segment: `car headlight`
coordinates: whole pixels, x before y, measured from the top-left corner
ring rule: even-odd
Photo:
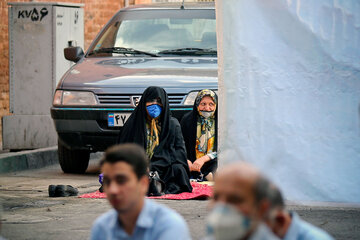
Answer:
[[[71,91],[57,90],[54,96],[53,104],[54,106],[65,105],[77,106],[92,105],[97,105],[97,101],[95,96],[92,92],[78,91]]]
[[[194,103],[198,93],[198,91],[194,91],[196,92],[190,92],[186,97],[185,102],[184,100],[184,105],[194,105]]]
[[[62,101],[62,97],[63,91],[61,90],[57,90],[55,93],[53,101],[53,105],[56,106],[57,106],[61,105]]]

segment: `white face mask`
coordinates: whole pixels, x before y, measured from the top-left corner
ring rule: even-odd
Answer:
[[[200,111],[200,115],[204,117],[206,119],[210,117],[214,114],[215,111]]]
[[[251,227],[251,223],[250,219],[245,216],[240,212],[236,209],[226,204],[219,203],[215,205],[215,206],[207,218],[207,234],[217,240],[237,240],[243,238],[249,231]]]

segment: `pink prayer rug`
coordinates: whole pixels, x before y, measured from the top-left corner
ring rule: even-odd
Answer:
[[[180,200],[205,200],[209,198],[211,196],[212,192],[212,187],[207,184],[202,184],[195,182],[191,182],[192,188],[193,186],[193,190],[191,193],[187,192],[185,192],[178,194],[167,194],[162,196],[154,197],[149,197],[147,198],[154,199],[159,199]],[[106,198],[106,194],[98,191],[96,191],[96,192],[84,194],[79,196],[79,198]]]

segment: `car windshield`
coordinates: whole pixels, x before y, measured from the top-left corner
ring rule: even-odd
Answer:
[[[108,26],[98,39],[93,48],[89,52],[88,56],[110,56],[122,55],[129,56],[138,55],[157,56],[165,54],[169,55],[207,55],[216,54],[216,30],[214,17],[202,17],[185,15],[179,15],[171,16],[166,17],[162,16],[147,17],[144,19],[135,19],[132,17],[129,19],[119,19]]]

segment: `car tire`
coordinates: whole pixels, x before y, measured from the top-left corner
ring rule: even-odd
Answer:
[[[90,152],[85,150],[71,150],[65,147],[62,143],[58,142],[58,157],[60,166],[64,173],[77,173],[81,174],[85,172],[88,166],[90,156]]]

